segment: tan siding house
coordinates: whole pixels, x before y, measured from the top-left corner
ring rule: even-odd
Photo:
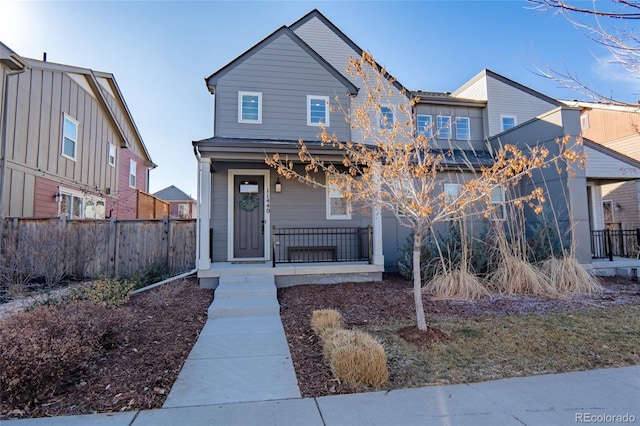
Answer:
[[[112,74],[87,69],[20,57],[0,42],[2,78],[1,150],[3,159],[0,164],[1,190],[0,217],[52,217],[65,215],[74,219],[117,217],[136,217],[135,204],[132,210],[126,200],[134,198],[137,190],[148,190],[148,170],[154,166]],[[130,187],[130,160],[136,163],[136,179]],[[18,58],[22,67],[12,71],[9,57]]]

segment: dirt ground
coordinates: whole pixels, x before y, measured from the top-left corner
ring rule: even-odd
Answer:
[[[2,418],[40,417],[149,409],[161,407],[168,393],[206,320],[207,310],[212,300],[212,290],[198,289],[195,279],[134,296],[124,307],[134,318],[127,326],[127,338],[117,347],[107,351],[91,371],[59,395],[47,397],[26,406],[9,406],[2,397]],[[386,276],[384,282],[330,285],[305,285],[278,290],[282,318],[302,394],[306,397],[353,392],[357,390],[336,382],[322,358],[321,348],[310,327],[311,312],[315,309],[332,308],[340,311],[348,327],[357,327],[400,318],[415,318],[410,283],[395,276]],[[574,310],[586,307],[640,304],[640,285],[634,281],[617,278],[602,280],[606,290],[598,295],[554,300],[530,297],[493,297],[474,302],[452,301],[433,301],[427,294],[423,298],[427,317],[448,317],[481,318],[488,315],[506,315]],[[426,336],[409,328],[402,331],[406,339],[420,341],[445,338],[436,329]]]

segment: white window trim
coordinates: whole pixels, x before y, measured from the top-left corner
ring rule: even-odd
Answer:
[[[251,124],[262,124],[262,92],[238,91],[238,123]],[[249,96],[258,96],[258,120],[251,120],[243,119],[242,108],[242,99],[244,95]]]
[[[500,189],[502,194],[502,201],[498,203],[495,203],[490,200],[490,205],[498,205],[499,207],[496,207],[496,211],[499,208],[502,210],[502,217],[498,217],[493,210],[489,218],[493,221],[506,221],[506,190],[503,185],[499,185],[493,189]]]
[[[452,137],[452,127],[451,116],[437,115],[436,118],[436,138],[443,139],[451,139]],[[447,118],[448,120],[448,125],[443,127],[440,127],[438,121],[439,118]],[[445,130],[449,133],[447,137],[443,137],[441,133],[442,133],[441,130]]]
[[[131,159],[130,162],[130,167],[128,183],[130,188],[136,188],[137,186],[137,162]],[[134,185],[131,185],[131,179],[132,175],[134,178]],[[134,172],[136,173],[132,173],[132,169]]]
[[[583,114],[581,117],[580,122],[581,120],[581,130],[585,130],[590,128],[589,115],[587,114]]]
[[[108,165],[112,167],[116,167],[117,155],[117,149],[115,144],[109,142],[108,147]],[[111,158],[113,158],[113,162],[111,162]]]
[[[75,119],[66,113],[63,113],[62,125],[61,130],[61,156],[76,162],[77,154],[78,142],[79,122]],[[68,120],[72,122],[76,125],[76,137],[74,141],[74,153],[73,157],[68,155],[64,153],[64,146],[65,140],[64,130],[65,120]]]
[[[429,117],[429,128],[426,129],[418,127],[417,129],[418,135],[423,135],[427,138],[432,138],[434,133],[433,130],[433,116],[429,114],[417,114],[416,119],[416,126],[418,126],[418,117]]]
[[[450,203],[452,203],[456,201],[460,196],[462,189],[462,184],[458,183],[447,182],[443,184],[443,192],[444,194],[445,202]],[[452,200],[447,199],[447,187],[451,187],[456,188],[455,191],[455,198]]]
[[[469,117],[456,117],[455,123],[456,133],[456,139],[461,140],[471,140],[471,134],[470,121]],[[467,125],[468,134],[466,138],[463,138],[459,137],[458,132],[458,123],[462,121],[466,121]]]
[[[330,109],[329,98],[328,96],[312,95],[307,95],[307,126],[319,126],[330,127]],[[319,99],[324,100],[326,106],[325,113],[325,117],[322,123],[315,123],[311,122],[311,101]]]
[[[331,214],[331,199],[337,197],[331,197],[331,193],[332,189],[329,186],[328,181],[331,177],[336,175],[325,174],[325,178],[327,183],[326,191],[326,220],[347,220],[351,219],[351,208],[350,203],[347,202],[347,213],[340,215],[335,214]],[[343,196],[339,198],[344,198]]]
[[[518,123],[516,115],[512,115],[502,114],[500,116],[500,125],[501,131],[504,131],[509,129],[504,129],[504,125],[503,120],[505,118],[509,118],[513,119],[514,123],[513,127],[516,127]]]
[[[389,130],[393,129],[395,121],[396,121],[396,115],[395,110],[393,106],[389,106],[384,105],[380,106],[380,110],[378,113],[378,128],[381,130]],[[383,124],[383,119],[384,115],[382,111],[382,108],[388,108],[391,114],[391,121],[387,120],[387,126],[389,127],[384,127]]]
[[[73,197],[77,198],[82,200],[81,213],[79,219],[86,219],[86,213],[87,201],[91,201],[94,202],[94,206],[97,206],[98,202],[102,202],[103,206],[107,207],[105,198],[100,197],[90,194],[86,194],[82,192],[72,189],[62,187],[58,187],[58,195],[66,195],[72,197],[72,205],[73,203]],[[58,203],[58,216],[68,216],[67,212],[62,213],[60,209],[61,209],[61,197]],[[105,219],[102,217],[98,219]]]

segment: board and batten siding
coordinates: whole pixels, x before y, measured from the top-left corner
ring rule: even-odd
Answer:
[[[440,139],[436,138],[437,148],[449,149],[450,148],[467,150],[471,149],[478,150],[485,150],[486,146],[483,127],[483,109],[463,106],[422,104],[419,104],[415,107],[416,115],[430,115],[432,119],[432,125],[433,135],[436,136],[436,116],[447,116],[451,117],[451,140]],[[470,128],[470,140],[462,140],[458,139],[455,129],[455,121],[457,117],[465,117],[469,118]]]
[[[307,95],[328,96],[331,104],[335,104],[334,98],[338,97],[346,110],[348,105],[348,89],[286,34],[282,34],[219,78],[216,88],[216,120],[215,131],[217,137],[293,140],[319,140],[320,126],[307,126]],[[238,95],[239,91],[258,92],[262,93],[262,124],[238,123]],[[343,113],[336,110],[330,113],[328,132],[336,135],[343,140],[347,138],[349,131]]]
[[[7,105],[7,130],[6,159],[7,173],[4,185],[5,196],[3,202],[3,211],[6,216],[34,216],[35,176],[43,177],[84,191],[98,188],[97,193],[116,186],[116,169],[108,165],[108,143],[121,144],[117,132],[110,123],[104,110],[95,98],[65,73],[58,70],[42,69],[35,67],[9,79]],[[62,125],[65,112],[78,122],[78,136],[75,161],[62,157]]]

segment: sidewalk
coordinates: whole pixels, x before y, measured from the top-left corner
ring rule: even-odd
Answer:
[[[301,398],[279,312],[273,279],[265,276],[259,279],[243,277],[222,279],[209,313],[209,319],[169,394],[162,409],[122,413],[1,421],[4,426],[74,426],[78,425],[141,426],[258,425],[262,426],[400,425],[571,425],[583,423],[640,423],[640,366],[498,380],[490,382],[309,398]]]

